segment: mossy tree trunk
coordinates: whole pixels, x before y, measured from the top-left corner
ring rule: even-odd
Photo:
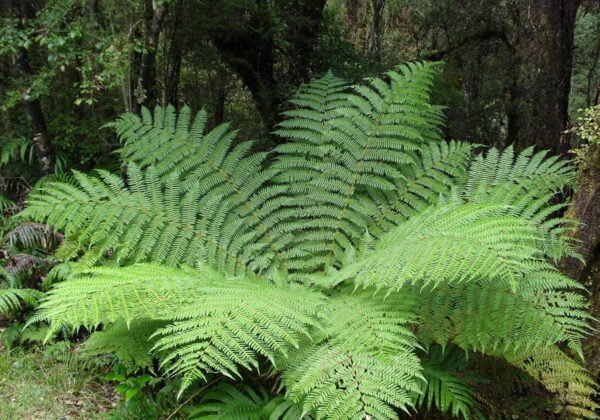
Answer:
[[[595,145],[590,147],[583,166],[579,171],[576,190],[567,216],[577,218],[582,224],[575,234],[576,239],[581,241],[580,248],[585,264],[573,259],[567,259],[560,264],[563,272],[573,278],[577,279],[591,291],[591,311],[593,316],[600,319],[600,145]],[[586,364],[588,368],[596,377],[600,376],[600,333],[589,338],[585,345]]]

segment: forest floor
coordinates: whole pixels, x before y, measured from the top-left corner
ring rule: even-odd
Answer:
[[[39,347],[26,350],[19,348],[11,350],[0,347],[0,420],[27,420],[32,419],[57,420],[80,419],[105,419],[110,411],[118,404],[119,398],[114,392],[114,387],[102,380],[103,372],[97,367],[86,365],[72,353],[72,349],[63,345],[51,345],[43,348]]]

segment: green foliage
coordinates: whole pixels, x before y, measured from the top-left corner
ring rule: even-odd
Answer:
[[[414,321],[414,309],[418,301],[402,295],[394,295],[386,299],[382,296],[374,296],[371,291],[337,296],[329,300],[321,315],[323,328],[316,333],[312,344],[306,344],[288,360],[283,379],[289,395],[294,401],[304,402],[304,412],[314,412],[318,418],[342,419],[371,417],[381,419],[396,418],[395,407],[406,411],[412,403],[412,394],[419,391],[419,379],[423,378],[419,361],[414,351],[418,341],[408,328]]]
[[[140,320],[135,320],[129,328],[124,322],[117,323],[107,326],[104,330],[95,332],[84,342],[83,351],[86,357],[96,357],[101,355],[112,354],[116,357],[120,364],[129,370],[144,369],[153,370],[153,364],[152,349],[157,340],[151,338],[155,331],[164,325],[162,321]]]
[[[0,288],[0,314],[6,314],[20,310],[23,304],[31,306],[36,306],[43,293],[33,289],[28,289]]]
[[[213,419],[232,420],[237,419],[260,420],[291,420],[303,418],[301,410],[295,405],[281,396],[272,397],[266,390],[260,387],[255,388],[242,384],[236,386],[226,383],[220,383],[204,394],[199,404],[188,410],[189,419]]]
[[[202,111],[192,118],[189,108],[144,111],[141,118],[127,113],[113,124],[123,142],[122,156],[127,164],[126,180],[102,170],[93,175],[75,174],[76,184],[49,181],[32,193],[21,217],[54,225],[66,235],[57,255],[70,262],[70,280],[56,284],[43,300],[33,321],[49,322],[49,336],[61,330],[96,329],[87,347],[94,353],[113,352],[125,363],[149,368],[157,359],[163,373],[181,380],[180,394],[197,383],[225,377],[247,380],[255,372],[269,372],[260,379],[280,385],[287,399],[317,418],[397,418],[399,411],[422,405],[464,416],[476,411],[474,392],[458,373],[459,356],[432,353],[421,360],[419,349],[436,345],[503,359],[527,372],[559,396],[568,412],[588,414],[597,406],[591,400],[596,385],[569,355],[581,355],[581,341],[591,331],[581,286],[559,273],[551,262],[576,253],[563,219],[554,215],[565,205],[552,203],[558,193],[572,181],[573,170],[567,163],[528,148],[516,156],[512,148],[488,151],[473,158],[471,145],[440,140],[441,109],[429,104],[429,95],[437,64],[409,64],[354,88],[329,73],[299,90],[276,133],[286,139],[268,159],[265,153],[252,153],[250,142],[235,143],[235,134],[226,123],[205,133],[206,114]],[[266,418],[271,393],[225,386],[204,399],[204,415],[235,415],[236,406],[250,417]],[[276,412],[282,415],[293,406],[284,404]],[[569,354],[549,349],[568,348]]]
[[[469,418],[471,410],[476,404],[474,387],[469,382],[464,373],[467,363],[464,353],[454,348],[445,351],[437,346],[430,349],[428,356],[423,362],[423,373],[426,381],[422,384],[421,393],[417,396],[416,407],[426,406],[429,411],[435,406],[440,412],[450,411],[454,417],[460,417]]]
[[[256,281],[229,280],[209,269],[185,270],[153,265],[136,265],[125,268],[95,268],[79,278],[57,284],[48,294],[32,322],[51,319],[53,328],[48,332],[49,336],[63,327],[78,328],[82,326],[91,329],[99,325],[123,321],[128,325],[143,318],[166,322],[166,326],[155,330],[154,335],[159,338],[151,351],[165,355],[161,360],[168,373],[184,376],[182,390],[198,378],[204,378],[206,373],[215,371],[228,376],[240,375],[237,365],[247,368],[258,367],[258,356],[265,357],[274,363],[277,357],[285,356],[290,348],[298,347],[301,337],[308,336],[308,327],[316,324],[313,316],[320,301],[319,296],[305,289],[268,286]],[[76,301],[71,298],[75,294],[82,298]]]
[[[576,126],[570,131],[576,135],[581,146],[572,151],[575,155],[575,159],[579,166],[585,169],[590,166],[589,157],[592,151],[600,147],[600,105],[597,105],[583,110],[578,117]]]

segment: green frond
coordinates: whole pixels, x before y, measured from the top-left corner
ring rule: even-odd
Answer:
[[[420,363],[414,351],[417,344],[409,325],[415,321],[414,314],[416,301],[406,297],[391,296],[386,298],[364,291],[332,297],[319,315],[323,320],[323,330],[315,332],[312,344],[307,343],[298,351],[290,355],[284,366],[283,384],[287,387],[287,394],[292,400],[303,403],[305,413],[314,413],[317,418],[341,419],[370,417],[380,419],[397,419],[396,408],[405,410],[413,404],[412,393],[419,392],[422,375]]]
[[[302,417],[302,413],[299,407],[281,396],[271,396],[262,386],[252,387],[242,384],[233,385],[221,382],[204,395],[201,402],[193,407],[188,414],[190,419],[205,419],[234,420],[240,419],[249,420],[297,420],[301,418],[309,419],[309,417]]]
[[[220,204],[220,197],[213,204],[208,199],[202,208],[198,208],[200,194],[199,186],[185,192],[181,187],[180,181],[174,174],[166,185],[162,186],[153,167],[143,172],[132,163],[128,167],[129,187],[125,186],[120,177],[100,170],[97,177],[76,173],[77,186],[63,183],[51,183],[30,195],[27,208],[20,216],[53,225],[65,234],[65,240],[58,250],[57,257],[67,260],[77,257],[79,266],[90,267],[101,261],[122,265],[134,262],[152,262],[173,265],[183,264],[194,265],[201,262],[232,272],[245,271],[252,260],[252,250],[260,249],[260,244],[248,244],[256,235],[236,237],[240,230],[249,227],[241,217],[230,214],[223,220],[223,208],[229,208]],[[233,221],[224,227],[216,223],[220,222]]]
[[[422,385],[421,392],[417,398],[416,404],[417,408],[426,406],[429,411],[434,407],[442,413],[449,412],[455,417],[469,418],[471,411],[476,404],[475,391],[464,376],[466,361],[465,353],[455,347],[444,350],[438,346],[430,348],[427,358],[423,362],[423,375],[426,381]]]
[[[23,304],[30,306],[36,306],[44,294],[38,290],[32,289],[0,288],[0,314],[4,315],[18,311],[22,308]]]
[[[598,387],[594,380],[584,368],[569,357],[557,347],[553,346],[526,352],[509,353],[504,355],[508,362],[526,372],[541,383],[550,391],[556,394],[565,407],[564,415],[569,418],[597,418],[597,411],[600,407],[593,398],[597,395]]]
[[[440,197],[448,194],[451,188],[465,182],[467,175],[467,169],[471,154],[472,146],[467,143],[453,141],[449,142],[440,141],[431,143],[419,151],[417,161],[411,165],[403,166],[402,171],[403,177],[397,180],[395,189],[387,192],[379,192],[369,189],[365,192],[376,203],[379,210],[368,230],[372,233],[377,235],[387,231],[399,223],[437,203]]]
[[[327,265],[339,265],[345,252],[354,247],[379,211],[377,204],[368,194],[360,194],[363,189],[380,193],[394,191],[397,181],[404,178],[402,168],[416,162],[416,153],[432,142],[440,140],[439,129],[442,119],[440,109],[429,104],[429,92],[435,73],[436,64],[420,63],[401,67],[398,72],[388,72],[389,83],[379,78],[367,79],[364,83],[353,87],[353,92],[342,94],[347,86],[343,81],[329,74],[310,83],[291,101],[297,108],[284,114],[287,118],[275,132],[289,141],[275,149],[278,154],[274,166],[280,174],[275,181],[289,186],[289,194],[294,198],[291,202],[295,209],[292,220],[284,220],[281,229],[295,238],[288,246],[294,248],[294,254],[286,253],[293,260],[288,267],[297,270],[309,271]]]
[[[121,364],[130,369],[153,369],[153,363],[154,357],[152,349],[156,341],[151,338],[157,329],[165,325],[163,321],[152,321],[140,319],[132,322],[129,326],[124,322],[119,322],[107,326],[104,330],[93,332],[83,345],[83,353],[85,357],[91,358],[100,355],[110,354],[115,356]]]
[[[207,248],[206,255],[211,265],[235,274],[249,267],[256,272],[272,269],[275,262],[280,265],[286,263],[279,251],[285,243],[292,240],[292,235],[278,231],[279,218],[273,214],[287,203],[280,197],[287,188],[267,185],[278,173],[276,166],[262,167],[267,153],[249,153],[252,142],[235,143],[236,132],[231,130],[228,124],[223,124],[204,134],[207,117],[206,111],[200,111],[193,119],[189,107],[183,107],[177,115],[171,106],[164,109],[157,107],[153,116],[144,108],[141,118],[133,114],[125,114],[112,124],[124,144],[122,155],[125,161],[135,163],[143,169],[152,167],[160,183],[167,184],[176,174],[183,193],[191,192],[194,196],[194,203],[203,202],[205,208],[201,210],[202,221],[198,223],[206,232],[207,240],[212,244]]]
[[[575,170],[568,161],[561,159],[557,156],[547,157],[548,151],[535,152],[532,146],[515,155],[512,145],[501,151],[495,148],[490,149],[485,155],[481,154],[474,159],[469,169],[469,180],[464,192],[469,201],[476,202],[502,201],[520,198],[533,190],[539,196],[545,196],[549,193],[559,191],[574,181]],[[515,189],[521,194],[516,194]]]
[[[15,204],[13,200],[11,200],[3,195],[1,193],[0,195],[0,213],[5,211],[5,210],[9,208]]]
[[[73,276],[67,281],[57,283],[44,297],[39,306],[39,311],[29,322],[47,321],[51,326],[49,336],[63,328],[68,328],[75,331],[82,327],[91,330],[100,326],[123,322],[128,326],[137,319],[166,320],[173,314],[173,307],[178,307],[189,301],[190,297],[201,285],[219,281],[223,277],[209,270],[200,272],[190,269],[176,269],[164,266],[147,264],[140,264],[127,267],[95,267]]]
[[[575,168],[567,161],[555,156],[547,157],[548,151],[534,152],[533,146],[516,155],[511,145],[503,151],[493,148],[485,154],[481,154],[472,161],[469,170],[469,181],[465,184],[462,193],[467,201],[477,203],[501,203],[510,206],[511,215],[528,219],[538,223],[545,232],[546,238],[544,250],[545,254],[557,261],[566,256],[580,258],[575,246],[568,235],[578,226],[576,220],[555,216],[566,209],[567,203],[552,204],[552,200],[568,186],[573,184],[575,177]]]
[[[13,248],[28,249],[39,248],[45,250],[53,250],[62,240],[62,234],[58,233],[54,228],[40,223],[33,223],[29,222],[20,224],[5,234],[3,241],[6,245]]]
[[[437,342],[443,346],[451,342],[456,344],[467,351],[479,351],[483,353],[528,351],[565,342],[576,354],[581,354],[580,341],[591,333],[590,316],[586,310],[587,304],[582,296],[570,290],[581,286],[548,268],[527,276],[515,291],[511,291],[508,287],[487,282],[469,284],[457,286],[441,286],[433,290],[421,294],[419,337],[425,343]]]
[[[184,387],[195,378],[201,378],[206,372],[218,372],[227,376],[239,375],[237,365],[249,369],[258,367],[258,357],[263,357],[274,363],[276,358],[287,354],[290,349],[298,347],[302,337],[309,337],[309,328],[317,324],[315,315],[321,300],[319,295],[308,290],[291,286],[276,286],[270,283],[239,279],[229,280],[211,269],[203,268],[198,271],[190,269],[178,269],[157,265],[139,265],[120,268],[93,268],[76,278],[58,284],[49,292],[40,305],[40,312],[29,322],[46,321],[50,323],[49,335],[64,327],[93,329],[99,326],[124,322],[128,327],[136,320],[145,319],[165,322],[165,326],[155,331],[153,335],[157,339],[152,352],[165,355],[161,362],[170,374],[183,376]]]
[[[345,268],[339,273],[340,279],[352,279],[358,287],[372,287],[398,291],[406,284],[418,284],[422,286],[446,284],[458,284],[483,278],[516,288],[526,272],[532,269],[539,261],[539,244],[544,240],[538,228],[527,220],[508,215],[506,206],[499,205],[443,203],[426,210],[394,228],[379,240],[373,252],[360,261]]]

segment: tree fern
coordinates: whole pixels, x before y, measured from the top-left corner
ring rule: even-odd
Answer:
[[[57,257],[70,261],[68,281],[57,283],[42,301],[34,321],[48,321],[51,334],[65,328],[95,330],[89,346],[145,366],[157,358],[164,374],[180,377],[183,388],[212,376],[245,379],[251,370],[271,374],[264,380],[280,386],[286,400],[274,413],[297,413],[292,403],[316,418],[397,418],[399,411],[424,404],[465,416],[471,411],[472,395],[463,381],[440,368],[444,356],[421,360],[421,348],[453,348],[501,358],[532,375],[563,401],[574,414],[589,415],[594,408],[592,381],[570,356],[581,354],[581,340],[591,331],[581,286],[560,274],[551,263],[565,255],[577,255],[562,216],[558,193],[572,181],[573,171],[567,163],[530,149],[516,155],[512,149],[488,150],[473,158],[469,144],[440,140],[441,110],[428,102],[437,64],[411,64],[353,87],[329,73],[301,88],[276,132],[285,140],[267,160],[265,153],[251,154],[251,143],[235,143],[235,132],[223,124],[205,134],[206,115],[202,110],[193,120],[189,109],[144,111],[141,118],[128,113],[113,124],[123,142],[122,155],[127,167],[127,182],[108,172],[75,175],[77,184],[53,181],[34,190],[21,217],[53,225],[66,236]],[[267,396],[244,387],[222,387],[199,408],[201,414],[224,416],[237,404],[248,417],[266,416]],[[123,351],[110,347],[115,340],[123,340]]]

